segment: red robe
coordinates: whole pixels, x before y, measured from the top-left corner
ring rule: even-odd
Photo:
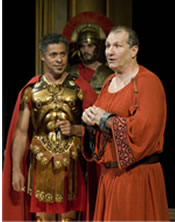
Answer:
[[[2,178],[2,204],[3,208],[2,211],[2,215],[3,221],[18,221],[31,220],[32,216],[30,212],[30,196],[25,192],[15,192],[12,187],[11,183],[12,175],[12,155],[11,157],[12,146],[14,135],[18,118],[19,108],[21,97],[21,95],[24,89],[28,86],[35,83],[39,80],[40,76],[41,75],[39,75],[32,78],[19,93],[12,117],[11,121],[6,145],[4,162],[4,166]],[[83,109],[84,109],[91,105],[95,102],[96,96],[95,92],[93,90],[89,85],[83,78],[79,76],[77,80],[75,81],[78,86],[82,89],[84,96],[83,105]],[[26,159],[28,151],[29,144],[28,140],[25,154],[22,165],[22,171],[26,179],[27,177],[27,171],[28,167],[26,163]],[[81,200],[84,198],[82,194],[80,195]],[[75,209],[76,211],[76,206],[73,206]]]
[[[118,168],[103,168],[99,184],[95,212],[94,221],[124,221],[137,220],[141,221],[150,220],[169,220],[168,207],[163,172],[159,162],[151,164],[139,164],[138,162],[151,155],[161,153],[163,149],[164,133],[166,121],[166,100],[163,87],[157,76],[142,66],[140,66],[139,71],[134,80],[116,93],[110,93],[108,90],[109,82],[115,76],[113,75],[107,79],[101,92],[96,101],[95,105],[103,109],[107,112],[117,114],[113,119],[112,136],[105,146],[104,152],[99,159],[93,158],[102,165],[108,162],[117,162]],[[102,149],[103,136],[98,130],[96,137],[95,153],[98,155]]]

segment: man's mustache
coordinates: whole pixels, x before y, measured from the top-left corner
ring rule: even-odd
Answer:
[[[83,53],[83,56],[91,56],[91,54],[87,53]]]

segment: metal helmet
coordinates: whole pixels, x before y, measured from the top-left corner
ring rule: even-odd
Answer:
[[[90,27],[86,27],[84,28],[78,33],[77,44],[79,58],[86,64],[90,64],[97,60],[99,56],[100,48],[100,38],[99,33],[96,28]],[[90,43],[95,45],[96,46],[93,56],[89,61],[85,60],[84,59],[81,53],[81,52],[80,48],[83,43]]]
[[[77,44],[86,43],[94,43],[92,44],[98,45],[98,43],[100,39],[99,33],[94,29],[90,28],[92,29],[88,29],[86,28],[82,30],[79,33],[77,42],[79,43]]]
[[[97,58],[102,57],[104,47],[104,42],[109,32],[114,25],[113,24],[108,17],[104,16],[104,15],[97,12],[91,11],[87,11],[79,14],[70,19],[68,23],[65,26],[63,30],[63,34],[66,38],[70,44],[70,57],[72,61],[74,59],[72,58],[77,58],[77,55],[81,60],[83,59],[80,52],[80,44],[85,43],[85,42],[92,43],[96,45],[96,51],[94,56],[94,60],[97,60]],[[101,51],[102,53],[99,52]]]

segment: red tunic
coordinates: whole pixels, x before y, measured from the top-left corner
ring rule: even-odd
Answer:
[[[25,88],[31,84],[35,83],[40,79],[40,74],[31,79],[26,85],[19,93],[18,97],[13,114],[9,130],[6,147],[5,154],[3,174],[2,189],[2,204],[3,208],[2,211],[2,215],[3,221],[18,221],[31,220],[32,218],[30,211],[30,196],[25,192],[15,192],[12,187],[11,183],[12,175],[12,159],[11,154],[13,139],[15,131],[18,118],[19,108],[22,93]],[[60,204],[59,212],[63,212],[71,210],[84,210],[85,206],[86,196],[86,192],[85,187],[79,187],[79,191],[77,199],[68,204]],[[84,109],[91,105],[95,102],[96,96],[95,92],[83,78],[80,75],[76,81],[75,81],[78,86],[82,89],[84,96],[83,105],[83,109]],[[28,167],[26,163],[26,157],[28,152],[29,142],[28,140],[25,154],[22,165],[22,170],[27,182],[27,171]],[[54,208],[51,210],[52,206],[48,209],[43,208],[48,212],[58,212],[58,209]],[[83,178],[81,177],[78,179],[83,180]],[[81,206],[80,203],[84,203]],[[81,180],[80,183],[81,185]],[[27,188],[27,183],[26,186]]]
[[[163,87],[157,76],[142,66],[140,66],[139,72],[133,81],[132,81],[122,89],[115,93],[109,93],[108,88],[110,80],[115,76],[113,75],[107,79],[101,92],[97,99],[95,105],[110,113],[115,113],[117,116],[113,118],[112,138],[105,146],[104,154],[97,162],[103,165],[107,162],[117,161],[119,168],[105,168],[102,170],[98,191],[94,219],[95,221],[128,220],[138,220],[142,221],[149,220],[169,220],[167,199],[165,189],[164,178],[162,169],[160,163],[134,165],[139,161],[146,157],[150,156],[156,153],[161,153],[163,149],[164,134],[166,119],[166,100]],[[97,154],[101,151],[102,145],[103,135],[101,135],[100,144],[96,141],[95,153]],[[97,132],[97,138],[99,139],[99,132]]]

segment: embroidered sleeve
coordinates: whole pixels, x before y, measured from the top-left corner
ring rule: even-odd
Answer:
[[[126,118],[122,118],[117,116],[113,118],[113,123],[112,130],[115,146],[116,151],[117,155],[118,163],[120,168],[125,168],[129,166],[135,162],[135,158],[129,145],[128,141],[128,137],[127,122]]]

